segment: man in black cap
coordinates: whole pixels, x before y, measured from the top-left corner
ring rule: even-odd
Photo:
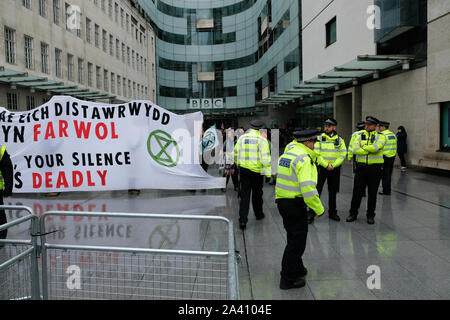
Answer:
[[[302,257],[306,246],[308,229],[307,216],[307,208],[313,210],[315,214],[319,216],[323,215],[324,209],[316,188],[317,180],[317,171],[314,159],[316,155],[314,151],[316,139],[319,132],[316,130],[307,130],[299,132],[293,132],[297,142],[289,151],[285,153],[279,158],[277,179],[275,191],[277,207],[283,219],[283,225],[287,233],[287,244],[283,255],[280,285],[280,289],[287,290],[285,289],[299,288],[305,286],[305,279],[307,271],[303,264]]]
[[[339,191],[340,179],[340,169],[347,155],[347,151],[344,139],[339,136],[336,131],[337,122],[334,118],[329,118],[324,123],[324,132],[318,138],[314,150],[317,155],[318,173],[318,180],[317,189],[320,195],[321,195],[325,182],[328,181],[328,189],[329,199],[328,203],[329,209],[329,218],[335,221],[340,221],[340,218],[337,213],[336,196]],[[314,220],[314,214],[310,211],[308,219],[308,223],[311,224]]]
[[[271,177],[271,158],[269,144],[266,138],[262,136],[259,130],[265,125],[261,120],[254,120],[250,122],[251,129],[246,133],[240,137],[235,146],[233,154],[234,160],[239,169],[240,181],[240,196],[239,225],[241,230],[245,230],[248,218],[250,199],[252,195],[252,203],[254,212],[257,220],[262,220],[265,216],[263,212],[263,193],[264,175],[269,178]]]
[[[365,121],[362,121],[357,123],[356,128],[357,131],[354,132],[351,137],[348,148],[348,154],[347,156],[349,161],[352,161],[353,169],[353,174],[355,174],[356,170],[356,163],[353,152],[353,146],[358,136],[364,131],[365,127]],[[365,191],[364,189],[363,197],[367,196],[366,195]]]
[[[363,193],[366,187],[368,187],[367,224],[374,224],[377,194],[382,172],[382,166],[384,162],[383,153],[383,149],[386,143],[385,136],[377,132],[376,128],[380,121],[372,116],[367,116],[365,130],[356,138],[353,147],[353,152],[355,156],[356,165],[355,180],[352,199],[351,203],[350,214],[346,220],[348,222],[352,222],[356,220],[361,202]]]

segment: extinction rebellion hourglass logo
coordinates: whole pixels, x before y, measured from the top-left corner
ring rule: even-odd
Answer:
[[[180,153],[179,148],[177,142],[173,139],[171,135],[161,130],[157,130],[152,132],[149,136],[147,143],[148,152],[154,161],[163,166],[168,167],[174,167],[178,164],[180,157]]]

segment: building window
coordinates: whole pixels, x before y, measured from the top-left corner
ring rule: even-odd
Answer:
[[[41,43],[41,53],[42,69],[41,69],[43,73],[49,74],[49,45],[45,43]]]
[[[441,150],[446,151],[450,151],[450,102],[446,102],[441,104]]]
[[[132,97],[132,91],[131,80],[128,80],[128,95],[131,99]]]
[[[130,15],[126,14],[126,31],[129,32],[130,28],[129,24],[130,20],[129,16]]]
[[[120,15],[121,13],[121,27],[124,28],[124,14],[125,16],[124,11],[124,9],[121,8],[120,11],[121,11]]]
[[[76,32],[78,37],[81,38],[82,36],[82,14],[80,12],[76,12],[77,20],[78,22],[79,20],[79,25],[77,27]]]
[[[136,82],[133,82],[133,91],[132,92],[133,98],[136,98],[137,94],[136,93]]]
[[[131,63],[131,58],[130,54],[131,55],[130,51],[130,47],[127,47],[127,63],[130,67]]]
[[[121,76],[117,75],[117,93],[120,97],[121,93]]]
[[[60,0],[53,0],[53,20],[56,25],[59,25],[60,23]]]
[[[109,91],[109,85],[108,74],[108,70],[105,69],[104,72],[104,91]]]
[[[107,33],[104,29],[102,32],[102,48],[104,52],[107,52]]]
[[[48,0],[39,0],[39,15],[45,18],[47,17],[47,5],[46,1]]]
[[[33,96],[26,96],[26,106],[27,110],[31,110],[34,109],[36,105],[35,104],[35,97]]]
[[[91,20],[88,18],[86,18],[86,41],[89,43],[91,43]]]
[[[98,89],[101,89],[101,67],[98,67],[97,65],[96,70],[96,85]]]
[[[113,9],[112,0],[108,0],[108,14],[111,19],[112,19]]]
[[[126,44],[122,43],[122,62],[125,63],[125,54],[126,56],[125,51],[125,45]]]
[[[6,62],[11,64],[15,64],[16,62],[16,31],[7,27],[5,27],[5,46]]]
[[[7,93],[7,106],[9,110],[17,110],[18,108],[18,98],[16,93]]]
[[[115,3],[115,22],[118,23],[119,9],[119,7],[117,3]]]
[[[109,51],[111,52],[109,52],[111,56],[114,56],[114,38],[111,34],[109,37]]]
[[[133,49],[132,52],[132,68],[135,69],[135,53]]]
[[[62,78],[62,52],[61,50],[56,48],[55,51],[55,72],[57,77]]]
[[[333,19],[329,21],[326,25],[326,45],[327,47],[336,42],[337,40],[337,32],[336,25],[337,21],[335,16]]]
[[[34,46],[33,42],[33,38],[30,37],[26,35],[24,36],[25,48],[25,65],[27,69],[34,69],[34,50],[33,46]]]
[[[65,15],[66,19],[65,20],[66,26],[66,30],[70,30],[70,23],[69,23],[71,15],[70,14],[71,10],[70,9],[70,4],[66,3],[65,4]]]
[[[120,59],[120,42],[117,38],[116,40],[116,57],[119,61]]]
[[[101,7],[102,11],[106,12],[106,0],[101,0]]]
[[[67,56],[67,62],[68,76],[68,80],[73,81],[74,79],[73,75],[74,69],[74,59],[73,55],[69,54]]]
[[[100,29],[99,25],[95,24],[95,45],[98,49],[100,44],[99,38],[100,34],[99,36],[99,27]]]
[[[30,9],[31,9],[31,0],[23,0],[22,3],[25,8]]]
[[[115,75],[115,73],[111,73],[111,93],[115,94],[116,89],[116,85],[115,80],[116,80]]]
[[[122,94],[125,98],[127,95],[127,91],[126,84],[127,82],[126,78],[123,78],[123,90]]]
[[[84,63],[83,59],[78,58],[78,82],[81,84],[85,83],[84,82]]]
[[[88,63],[88,85],[89,87],[93,87],[93,65],[92,63]]]

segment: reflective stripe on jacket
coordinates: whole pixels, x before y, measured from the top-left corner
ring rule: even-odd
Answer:
[[[383,155],[389,158],[395,157],[397,153],[397,137],[394,133],[389,130],[385,130],[385,131],[380,132],[385,135],[386,139],[386,143],[383,150]]]
[[[349,161],[352,160],[353,156],[354,156],[353,152],[356,141],[357,137],[365,130],[360,130],[355,132],[354,132],[351,137],[349,144],[347,157]]]
[[[261,136],[258,130],[251,129],[245,134],[240,137],[234,148],[233,155],[235,163],[239,166],[255,172],[264,174],[269,178],[271,175],[271,158],[268,140]]]
[[[326,169],[330,163],[333,167],[336,168],[342,165],[347,155],[347,151],[344,139],[343,139],[336,134],[331,137],[324,132],[322,135],[318,137],[318,141],[315,143],[315,147],[314,151],[318,156],[317,163]]]
[[[276,192],[276,199],[293,199],[297,197],[302,197],[306,205],[314,211],[318,215],[322,215],[324,212],[324,208],[322,204],[316,187],[318,174],[317,173],[317,168],[312,158],[314,152],[305,146],[304,144],[298,143],[286,153],[279,158],[278,170],[275,190]]]
[[[353,152],[355,156],[356,162],[370,165],[373,164],[384,164],[383,149],[386,143],[386,137],[382,134],[375,131],[369,132],[365,130],[359,135],[354,146]]]

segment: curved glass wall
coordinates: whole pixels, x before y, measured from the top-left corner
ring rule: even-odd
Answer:
[[[256,102],[266,94],[280,92],[291,88],[300,82],[301,44],[299,33],[301,12],[300,14],[300,0],[217,0],[213,1],[201,0],[136,0],[150,18],[157,33],[156,52],[158,83],[158,104],[172,111],[181,111],[202,108],[202,99],[218,99],[222,101],[213,112],[234,113],[241,110],[256,110]]]

